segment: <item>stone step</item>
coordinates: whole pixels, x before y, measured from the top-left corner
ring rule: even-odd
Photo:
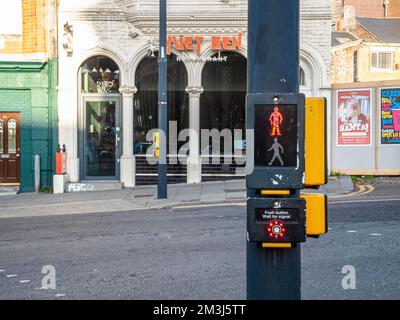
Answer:
[[[19,193],[19,186],[0,186],[0,196],[5,195],[14,195]]]
[[[123,188],[123,184],[121,182],[117,181],[84,181],[86,182],[67,183],[66,185],[65,192],[69,193],[74,192],[86,192],[105,191],[120,190]]]

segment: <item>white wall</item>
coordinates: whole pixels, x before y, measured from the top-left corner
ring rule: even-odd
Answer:
[[[77,119],[79,102],[77,78],[79,67],[88,57],[99,54],[107,55],[115,60],[121,71],[121,86],[134,86],[134,72],[138,63],[146,55],[152,37],[157,44],[157,31],[158,25],[156,8],[158,0],[60,0],[59,29],[59,93],[58,97],[59,119],[59,143],[65,143],[68,151],[68,170],[72,181],[79,181],[79,176]],[[240,30],[244,34],[242,54],[246,56],[247,30],[247,1],[241,0],[222,1],[218,0],[197,1],[169,0],[169,11],[172,17],[169,21],[169,32],[176,34],[204,35],[206,40],[211,34],[236,34]],[[329,0],[302,0],[301,39],[301,64],[309,81],[306,90],[309,95],[327,97],[330,101],[330,47],[331,37]],[[187,63],[189,86],[200,86],[202,63]],[[63,48],[62,41],[64,33],[63,25],[67,22],[73,26],[73,53],[68,55]],[[205,40],[202,55],[211,55],[210,42]],[[134,31],[140,35],[134,40],[128,35]],[[188,18],[190,12],[196,15],[193,19]]]

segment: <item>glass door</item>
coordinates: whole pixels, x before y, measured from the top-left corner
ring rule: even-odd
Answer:
[[[120,136],[119,103],[118,99],[106,100],[101,100],[85,98],[83,114],[84,119],[83,138],[83,173],[84,179],[91,180],[96,180],[119,179],[119,174]]]

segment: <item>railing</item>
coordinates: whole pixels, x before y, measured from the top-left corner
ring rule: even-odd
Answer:
[[[245,157],[219,156],[220,157],[207,156],[202,156],[202,181],[220,181],[236,179],[244,179],[245,175]],[[136,185],[153,185],[157,184],[157,164],[151,164],[147,156],[143,155],[136,155]],[[176,156],[167,156],[168,162],[167,170],[168,184],[182,183],[186,183],[187,179],[187,168],[186,157],[180,158],[180,161],[176,161]]]
[[[145,155],[136,155],[136,185],[153,185],[157,184],[157,179],[158,173],[157,164],[152,164],[148,161],[151,160]],[[186,156],[183,161],[171,161],[175,157],[168,156],[167,175],[168,184],[181,183],[185,183],[187,180],[187,173]],[[151,159],[154,160],[154,158]]]
[[[219,181],[236,179],[240,179],[245,177],[245,157],[221,156],[218,157],[212,156],[203,157],[202,158],[202,181]],[[218,160],[217,163],[213,163],[213,160]]]

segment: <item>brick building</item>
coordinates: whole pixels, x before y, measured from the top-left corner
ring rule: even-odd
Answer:
[[[346,24],[351,23],[354,17],[382,18],[393,18],[400,17],[400,0],[331,0],[332,14],[332,21],[338,24],[339,28],[343,28],[342,23]]]
[[[400,0],[344,0],[344,8],[349,7],[354,8],[355,16],[360,17],[378,18],[391,17],[400,17]]]
[[[2,7],[0,27],[0,192],[9,191],[29,192],[34,190],[34,155],[40,155],[40,166],[41,188],[51,187],[54,164],[54,156],[57,140],[57,118],[56,101],[57,70],[56,21],[57,9],[56,0],[15,0],[13,5]]]
[[[356,24],[351,30],[334,32],[332,38],[332,67],[331,74],[333,84],[359,82],[396,80],[400,79],[400,38],[396,30],[400,30],[400,19],[381,19],[355,18]]]
[[[79,1],[61,0],[59,15],[59,67],[60,75],[58,103],[59,111],[59,141],[67,145],[69,185],[66,189],[72,191],[102,188],[107,185],[131,187],[140,184],[155,183],[157,176],[156,166],[149,164],[146,154],[149,144],[145,135],[157,125],[157,64],[158,36],[158,0],[87,0]],[[187,182],[192,183],[209,180],[235,178],[235,171],[244,167],[245,143],[245,115],[247,35],[247,0],[212,0],[196,1],[168,0],[168,32],[172,43],[169,64],[169,121],[175,121],[177,130],[191,128],[189,144],[184,141],[170,142],[168,182]],[[301,91],[310,96],[324,96],[330,100],[330,46],[331,14],[329,0],[301,0]],[[210,128],[237,130],[242,134],[232,140],[232,152],[218,155],[224,161],[229,159],[232,164],[225,162],[213,165],[207,152],[209,146],[194,138],[204,129]],[[181,35],[191,42],[194,36],[203,37],[195,42],[197,50],[183,49],[180,45]],[[219,49],[217,44],[224,37],[235,43],[235,48],[228,51]],[[184,159],[178,163],[173,163],[179,150]]]

